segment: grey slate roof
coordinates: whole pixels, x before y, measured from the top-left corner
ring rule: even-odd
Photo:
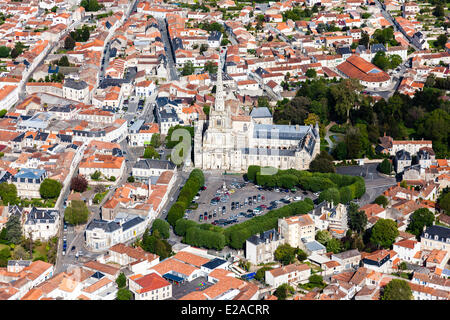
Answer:
[[[360,256],[361,255],[359,251],[356,249],[352,249],[354,250],[350,250],[336,254],[333,254],[332,256],[343,260],[358,256],[358,255]]]
[[[450,228],[442,226],[433,225],[426,228],[424,232],[422,233],[422,237],[427,238],[433,240],[435,240],[435,236],[439,237],[438,238],[438,241],[447,242],[447,239],[450,239]]]
[[[326,247],[321,244],[318,242],[314,240],[315,241],[307,242],[305,245],[306,249],[313,252],[313,251],[317,251],[326,250]]]
[[[166,160],[146,159],[140,159],[133,167],[133,168],[146,169],[162,169],[173,170],[176,166],[173,162]]]
[[[250,114],[251,117],[254,118],[272,118],[272,115],[267,107],[255,107],[257,108],[253,108]]]
[[[104,220],[94,219],[87,225],[86,230],[92,230],[96,228],[98,228],[102,229],[106,232],[113,232],[121,228],[121,227],[118,223],[114,222],[109,222]]]
[[[82,90],[88,87],[88,85],[85,81],[81,80],[80,81],[76,81],[72,79],[69,78],[64,81],[64,87],[72,88],[73,89],[78,90]]]
[[[272,237],[272,241],[277,241],[280,239],[280,235],[275,229],[271,229],[271,230],[266,231],[259,234],[253,235],[246,240],[256,245],[263,243],[264,243]]]

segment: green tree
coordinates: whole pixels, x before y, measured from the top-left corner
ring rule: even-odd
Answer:
[[[74,39],[69,35],[65,38],[64,45],[64,49],[69,50],[69,51],[74,49],[76,43]]]
[[[122,271],[116,279],[116,283],[119,289],[126,287],[126,282],[127,282],[125,274]]]
[[[130,300],[132,299],[132,295],[131,291],[126,288],[120,288],[117,293],[117,295],[116,299],[119,300]]]
[[[330,188],[321,192],[319,196],[319,202],[326,201],[330,203],[332,203],[336,205],[340,202],[340,193],[338,189],[336,188]]]
[[[385,196],[381,195],[377,197],[374,201],[374,203],[379,205],[383,207],[383,208],[387,208],[386,207],[389,203],[388,199]]]
[[[64,215],[64,219],[68,224],[73,225],[85,224],[87,222],[89,214],[89,211],[84,201],[76,200],[72,200],[70,206],[68,206],[65,210]]]
[[[369,47],[368,46],[370,39],[370,38],[368,34],[369,33],[363,32],[362,31],[361,38],[358,43],[360,44],[358,45],[364,45],[365,47]]]
[[[41,183],[39,191],[42,198],[45,199],[54,199],[58,197],[62,188],[62,184],[59,181],[47,178]]]
[[[0,58],[7,58],[10,54],[10,50],[12,50],[8,47],[4,46],[0,46]]]
[[[1,250],[0,251],[0,267],[5,268],[3,267],[7,267],[7,264],[10,259],[11,255],[10,250],[9,248],[5,248]]]
[[[154,148],[156,149],[160,147],[161,145],[161,137],[159,133],[154,133],[151,138],[150,145]]]
[[[0,118],[3,118],[5,116],[8,111],[9,110],[3,109],[1,109],[0,112]]]
[[[310,283],[317,286],[323,286],[324,284],[322,275],[314,274],[310,276],[308,280],[309,280],[309,284]]]
[[[308,256],[303,250],[299,249],[297,251],[297,259],[301,262],[302,262],[307,259]]]
[[[5,182],[4,182],[0,184],[0,197],[3,203],[3,205],[14,204],[17,202],[17,189],[15,185],[11,183],[12,184],[9,184]]]
[[[16,48],[12,48],[11,52],[10,53],[12,59],[13,59],[17,58],[20,54],[18,50]]]
[[[434,222],[435,218],[434,214],[428,209],[426,208],[421,208],[415,211],[414,211],[410,218],[410,221],[406,230],[412,234],[416,235],[417,238],[420,239],[420,236],[425,226],[432,226]]]
[[[440,17],[444,17],[445,13],[445,11],[444,6],[440,3],[438,4],[437,4],[433,11],[433,15],[439,18]]]
[[[192,75],[194,73],[195,69],[193,63],[191,61],[187,61],[184,65],[182,70],[182,74],[183,76]]]
[[[17,245],[14,249],[12,254],[12,258],[15,260],[27,260],[31,258],[30,255],[30,253],[23,247],[21,245]]]
[[[155,149],[155,148],[151,146],[147,146],[149,147],[146,147],[144,153],[143,158],[160,159],[160,155],[159,154]]]
[[[158,231],[162,238],[166,239],[170,237],[170,225],[166,221],[159,219],[155,219],[152,226],[152,233],[157,230]]]
[[[364,211],[359,210],[359,206],[358,205],[354,203],[350,203],[348,211],[349,211],[348,218],[348,225],[350,229],[360,234],[365,230],[367,223],[367,217]]]
[[[6,232],[6,240],[14,244],[18,244],[21,242],[22,234],[22,228],[21,224],[20,217],[19,215],[11,215],[8,219],[8,220],[5,226]]]
[[[333,159],[326,151],[322,150],[320,154],[316,155],[316,156],[310,164],[309,170],[312,172],[330,173],[334,173],[335,169],[334,165],[332,161]]]
[[[296,250],[298,249],[291,247],[288,243],[281,245],[275,250],[274,254],[275,260],[279,261],[280,262],[284,265],[286,265],[290,264],[294,262],[295,258]]]
[[[350,159],[355,159],[360,157],[363,150],[361,141],[362,141],[361,137],[361,133],[358,127],[350,127],[347,131],[345,138],[345,142],[347,146],[347,157]]]
[[[313,69],[308,69],[305,74],[308,78],[315,78],[317,76],[317,72]]]
[[[390,64],[389,57],[387,57],[385,52],[381,51],[378,51],[372,60],[372,63],[384,71],[390,69]]]
[[[280,285],[275,291],[274,294],[278,299],[279,300],[286,300],[286,299],[290,293],[291,294],[295,292],[295,291],[292,287],[285,283],[285,284]]]
[[[386,174],[391,174],[391,173],[393,169],[392,164],[388,159],[384,159],[380,164],[378,167],[378,169],[381,173]]]
[[[99,179],[101,176],[101,172],[97,170],[92,174],[91,173],[91,178],[94,180],[99,180]]]
[[[440,34],[435,42],[435,45],[437,48],[444,49],[446,44],[448,40],[448,38],[447,34]]]
[[[363,88],[359,81],[355,79],[346,79],[335,85],[331,86],[330,91],[335,103],[335,111],[340,117],[349,121],[350,110],[353,109],[358,101],[359,93]]]
[[[257,270],[255,275],[255,279],[262,282],[265,282],[265,271],[269,271],[273,269],[274,268],[267,266],[265,266]]]
[[[217,64],[212,61],[207,61],[205,64],[204,68],[204,72],[208,72],[210,74],[217,74],[218,68]]]
[[[135,180],[134,176],[129,176],[127,179],[128,182],[133,183],[135,182]]]
[[[413,300],[413,297],[412,292],[410,286],[407,281],[398,279],[392,279],[385,287],[382,294],[382,300]]]
[[[398,230],[397,225],[395,221],[390,219],[379,219],[372,228],[370,239],[370,242],[375,245],[382,248],[389,249],[395,241],[395,240],[399,233]]]
[[[347,145],[345,142],[341,141],[336,146],[333,152],[334,157],[338,160],[343,160],[347,159]]]
[[[398,67],[402,62],[402,58],[398,55],[396,54],[389,56],[390,64],[389,69],[394,69]]]
[[[59,59],[57,64],[58,66],[69,67],[70,65],[68,58],[65,54],[64,56],[63,56]]]
[[[442,209],[446,211],[447,214],[450,214],[450,192],[446,192],[440,197],[439,201],[439,205]]]
[[[326,245],[332,238],[331,234],[326,230],[321,230],[316,233],[315,240],[322,244],[322,245],[326,246]]]
[[[342,250],[342,244],[340,240],[333,238],[329,240],[326,245],[327,252],[332,252],[336,254],[341,252]]]
[[[98,4],[98,1],[96,0],[83,0],[80,2],[80,6],[84,7],[87,12],[92,12],[100,10],[102,6]]]

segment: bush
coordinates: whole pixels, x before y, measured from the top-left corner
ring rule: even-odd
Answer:
[[[172,227],[175,227],[176,221],[184,216],[184,212],[192,201],[194,197],[198,192],[205,182],[203,172],[199,169],[194,169],[190,174],[188,179],[183,187],[180,191],[177,201],[170,209],[168,213],[167,220]]]
[[[393,169],[392,164],[388,159],[384,159],[380,164],[378,167],[378,169],[381,173],[389,175],[392,171]]]
[[[71,187],[70,185],[71,190],[73,190],[77,192],[81,192],[81,193],[87,190],[88,184],[88,182],[84,176],[80,175],[77,176],[72,178],[71,183]]]
[[[268,271],[273,269],[274,268],[267,266],[261,267],[263,268],[258,269],[255,275],[255,279],[262,282],[265,282],[265,271]]]
[[[62,188],[62,184],[58,181],[51,179],[45,179],[41,184],[39,189],[41,197],[44,199],[53,199],[58,197]]]
[[[160,219],[155,219],[152,226],[152,234],[157,229],[162,238],[166,239],[170,237],[170,228],[169,224],[165,221]]]
[[[217,232],[206,230],[194,227],[195,228],[189,228],[186,233],[185,240],[188,244],[195,246],[201,247],[205,247],[209,249],[214,249],[219,251],[223,249],[226,245],[225,236],[222,234]]]
[[[233,248],[238,249],[242,249],[246,240],[251,236],[277,227],[278,219],[295,215],[304,214],[312,210],[314,206],[310,198],[306,200],[295,202],[275,210],[270,211],[262,216],[255,217],[242,223],[230,227],[225,230],[224,233],[227,240],[227,244]]]
[[[68,223],[72,225],[77,225],[86,223],[88,219],[89,213],[89,211],[86,205],[83,201],[75,200],[73,200],[70,206],[65,209],[64,218],[64,220]]]

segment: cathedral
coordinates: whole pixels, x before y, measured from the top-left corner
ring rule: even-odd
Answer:
[[[238,172],[245,172],[250,165],[269,166],[285,170],[291,168],[299,170],[305,170],[309,168],[309,164],[320,151],[320,140],[318,123],[315,127],[311,125],[307,126],[293,125],[273,125],[271,115],[269,120],[258,117],[255,111],[248,115],[233,100],[234,95],[231,93],[232,98],[225,101],[222,79],[222,68],[220,64],[217,74],[215,106],[211,108],[208,121],[199,119],[194,125],[194,166],[206,170],[211,169]]]

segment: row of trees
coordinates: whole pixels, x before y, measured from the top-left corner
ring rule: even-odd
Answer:
[[[62,188],[62,184],[59,181],[51,179],[43,179],[45,180],[41,183],[39,191],[42,198],[45,199],[55,199],[59,197],[60,192]],[[0,197],[4,205],[12,205],[19,204],[20,200],[17,195],[17,189],[15,185],[11,183],[11,184],[5,182],[0,184]]]
[[[242,249],[246,240],[252,235],[269,230],[277,227],[278,219],[300,214],[305,214],[313,209],[314,206],[312,200],[307,199],[304,201],[299,201],[269,212],[262,216],[256,217],[239,224],[236,224],[226,229],[221,227],[208,224],[199,224],[195,221],[184,219],[177,220],[174,230],[177,235],[184,237],[183,242],[191,245],[221,250],[227,245],[236,249]]]
[[[84,224],[87,222],[89,215],[89,211],[84,201],[76,200],[72,200],[70,206],[68,206],[65,210],[64,215],[64,219],[68,224],[73,225],[77,225]]]
[[[449,108],[450,102],[440,98],[445,95],[444,88],[435,88],[427,87],[416,93],[413,98],[397,93],[387,100],[381,99],[375,103],[370,96],[360,94],[362,88],[357,81],[353,82],[347,79],[339,82],[323,78],[308,80],[302,84],[295,97],[291,100],[286,99],[278,102],[274,112],[274,122],[278,124],[296,124],[303,125],[308,116],[312,113],[318,116],[322,125],[326,125],[331,121],[342,123],[347,122],[347,131],[357,128],[347,136],[344,142],[335,147],[340,149],[340,156],[332,155],[338,159],[350,159],[365,156],[370,156],[374,151],[372,145],[378,143],[379,137],[385,134],[397,139],[418,139],[425,138],[433,141],[433,147],[438,158],[445,158],[449,156],[448,147],[449,127],[445,124],[450,121]]]
[[[255,182],[259,185],[270,187],[281,187],[289,189],[298,186],[305,190],[309,190],[313,192],[323,191],[320,196],[320,201],[326,200],[330,202],[339,203],[349,203],[352,199],[359,198],[365,193],[365,183],[363,178],[355,176],[350,176],[333,173],[328,173],[301,171],[293,169],[283,170],[277,170],[275,174],[269,175],[261,174],[261,166],[249,166],[247,173],[247,178],[251,181]],[[272,168],[274,173],[275,168]]]
[[[169,231],[169,227],[168,223],[160,219],[156,219],[153,225],[151,230],[147,229],[144,233],[140,246],[146,251],[155,254],[159,256],[161,260],[166,258],[172,255],[172,246],[168,243],[166,239],[170,237]]]
[[[194,197],[198,192],[203,185],[205,181],[203,173],[200,169],[195,169],[191,171],[191,172],[185,184],[181,190],[178,197],[177,201],[173,204],[168,213],[167,220],[171,226],[175,227],[176,221],[184,216],[185,211],[192,201]]]

